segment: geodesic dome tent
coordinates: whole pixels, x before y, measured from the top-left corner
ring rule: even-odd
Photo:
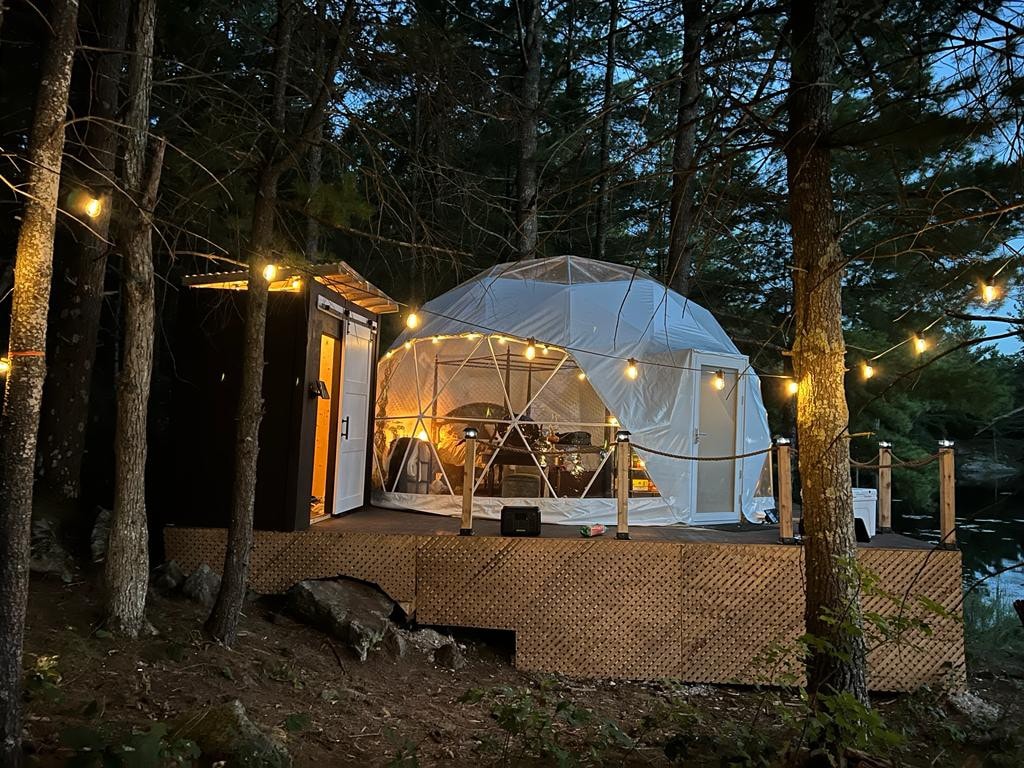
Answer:
[[[631,525],[737,522],[742,514],[753,520],[772,503],[768,454],[735,459],[723,458],[769,448],[769,432],[757,375],[709,312],[634,268],[582,258],[564,257],[496,265],[430,302],[416,312],[418,323],[399,337],[378,363],[374,455],[374,502],[384,506],[453,515],[459,513],[465,473],[464,429],[472,425],[479,433],[474,479],[476,516],[498,518],[503,505],[539,506],[545,523],[615,522],[613,446],[617,429],[629,430],[634,447],[629,474]],[[715,462],[662,456],[662,452],[679,456],[714,457]]]

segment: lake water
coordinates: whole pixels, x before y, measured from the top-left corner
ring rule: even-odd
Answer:
[[[984,582],[989,595],[997,594],[1008,599],[1024,599],[1024,481],[1019,477],[1010,483],[985,487],[957,487],[957,509],[958,541],[963,558],[965,587],[985,577],[991,577]],[[896,531],[935,542],[939,540],[937,505],[933,514],[916,513],[905,509],[894,499],[893,522]],[[996,576],[991,575],[1015,565],[1019,567]]]

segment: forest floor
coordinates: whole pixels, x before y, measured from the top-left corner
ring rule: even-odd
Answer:
[[[364,663],[335,646],[327,636],[279,613],[277,604],[263,599],[249,606],[239,641],[230,651],[205,639],[200,629],[207,609],[183,598],[152,598],[148,617],[160,634],[134,641],[117,640],[99,628],[101,594],[93,577],[67,585],[54,578],[32,577],[25,664],[28,669],[27,733],[30,765],[61,766],[71,758],[69,729],[96,731],[111,741],[208,705],[239,698],[251,719],[284,741],[297,766],[568,765],[668,765],[670,756],[687,765],[773,765],[772,753],[792,737],[792,715],[801,711],[797,695],[741,688],[571,680],[518,672],[511,664],[512,637],[502,634],[457,634],[468,664],[457,671],[439,668],[418,652],[397,660],[376,653]],[[1001,710],[1001,715],[982,727],[954,709],[939,692],[877,698],[873,704],[883,723],[900,737],[898,744],[870,750],[904,766],[1018,766],[1024,764],[1020,725],[1024,711],[1024,658],[1018,650],[988,649],[970,672],[969,689]]]

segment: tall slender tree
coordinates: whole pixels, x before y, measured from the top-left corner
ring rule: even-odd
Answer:
[[[697,155],[697,130],[700,113],[701,85],[701,56],[708,15],[703,6],[704,0],[682,0],[683,30],[682,63],[679,71],[678,100],[672,159],[672,172],[669,213],[668,284],[682,295],[688,295],[693,253],[691,242],[695,204],[693,191],[698,168]]]
[[[48,308],[52,273],[53,246],[65,133],[65,125],[78,10],[78,0],[55,0],[50,21],[51,39],[43,60],[28,152],[29,168],[25,190],[25,205],[17,243],[8,358],[10,362],[0,419],[0,596],[0,720],[0,766],[18,766],[21,762],[22,663],[25,614],[27,604],[34,466],[44,376]]]
[[[122,282],[124,333],[123,363],[118,382],[115,445],[115,489],[113,514],[105,567],[107,595],[106,610],[108,628],[118,634],[135,638],[143,627],[148,578],[148,533],[145,496],[145,476],[147,453],[147,416],[152,372],[155,325],[155,305],[152,237],[152,221],[163,160],[164,142],[157,141],[146,170],[152,77],[153,42],[156,18],[156,0],[137,0],[135,6],[132,56],[128,72],[129,106],[125,123],[128,133],[125,145],[124,189],[124,214],[118,239],[122,257]]]
[[[518,159],[516,180],[517,224],[516,240],[517,252],[520,259],[536,258],[538,239],[538,206],[539,192],[537,151],[540,102],[541,60],[543,40],[543,18],[540,0],[517,0],[519,38],[522,72],[520,80],[518,128]]]
[[[103,0],[98,5],[97,49],[88,54],[91,65],[90,112],[80,150],[76,152],[88,192],[100,202],[98,215],[77,226],[77,247],[57,257],[53,307],[51,311],[49,361],[39,439],[41,460],[38,464],[40,485],[61,499],[75,499],[80,493],[92,377],[100,323],[110,236],[110,224],[120,132],[116,124],[120,108],[119,96],[130,7],[128,0]]]
[[[235,452],[235,471],[226,551],[221,586],[206,626],[207,633],[227,645],[234,644],[244,601],[253,539],[253,520],[260,427],[263,406],[262,393],[266,320],[269,284],[265,269],[272,263],[279,183],[282,175],[302,159],[321,134],[325,111],[355,8],[355,0],[348,0],[339,21],[334,47],[328,58],[317,94],[304,113],[303,124],[293,144],[284,141],[288,109],[287,93],[293,33],[301,4],[293,0],[279,0],[272,66],[271,118],[256,175],[255,198],[246,255],[249,271],[245,311],[242,367]]]
[[[832,40],[837,0],[790,0],[790,80],[787,100],[788,126],[785,147],[793,254],[794,311],[793,366],[798,385],[797,428],[805,541],[806,623],[809,634],[823,641],[813,646],[808,664],[808,685],[811,693],[848,692],[867,703],[866,656],[859,601],[859,586],[853,566],[856,554],[850,471],[849,418],[845,387],[845,344],[843,330],[841,286],[843,263],[833,196],[831,151],[832,99],[836,53]]]
[[[610,175],[609,165],[612,129],[614,88],[616,63],[616,39],[618,31],[619,13],[619,0],[609,0],[609,18],[603,86],[598,169],[599,176],[596,223],[596,235],[593,253],[595,258],[602,260],[607,258],[607,244],[610,215],[610,195],[609,191]]]

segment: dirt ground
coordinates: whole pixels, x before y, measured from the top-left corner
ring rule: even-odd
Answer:
[[[568,751],[567,764],[667,765],[666,747],[680,727],[690,740],[686,765],[720,765],[712,737],[727,727],[772,729],[779,713],[779,693],[722,687],[554,679],[518,672],[512,665],[513,641],[509,634],[455,634],[465,646],[466,666],[457,671],[438,668],[412,648],[402,660],[374,654],[363,664],[324,635],[285,616],[274,602],[263,599],[249,606],[239,642],[230,650],[209,642],[200,632],[206,609],[183,598],[153,598],[148,614],[159,635],[132,641],[117,640],[98,628],[101,595],[93,577],[67,585],[53,578],[32,579],[25,666],[30,672],[27,731],[31,765],[63,765],[72,754],[62,744],[62,733],[72,726],[144,728],[206,705],[241,699],[251,719],[283,739],[297,766],[546,765],[555,760],[529,756],[545,738]],[[949,714],[936,693],[878,699],[874,708],[908,738],[892,755],[904,765],[992,766],[1013,765],[1005,734],[973,736],[969,725]],[[1021,723],[1021,669],[999,664],[972,676],[971,688],[1003,708],[1005,723]],[[462,700],[468,690],[489,691],[502,686],[513,690],[470,703]]]

